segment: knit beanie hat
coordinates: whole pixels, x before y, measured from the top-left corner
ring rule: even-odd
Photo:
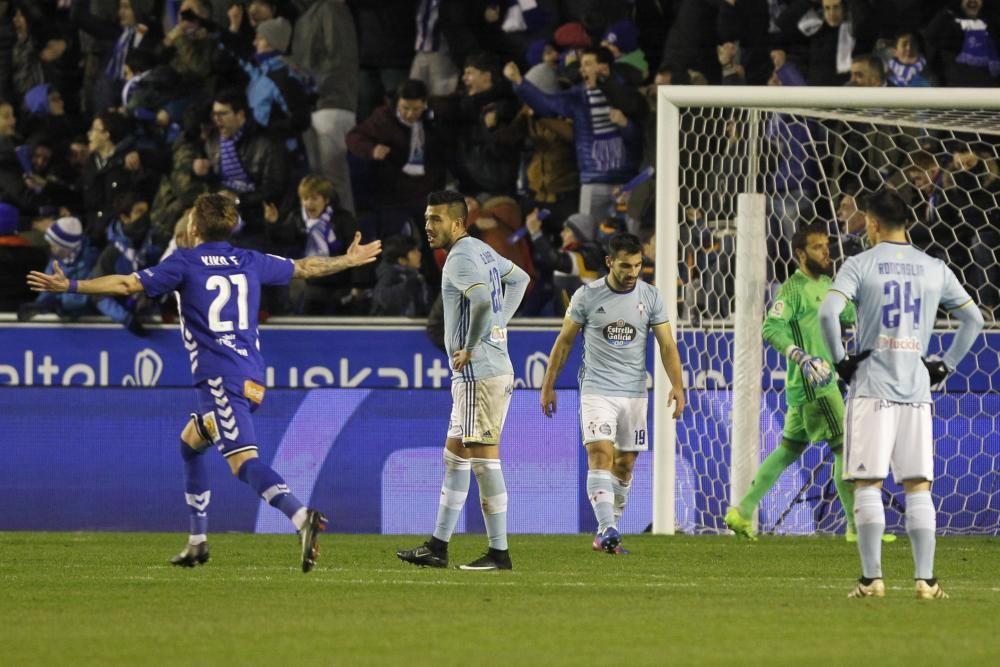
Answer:
[[[559,47],[563,49],[574,48],[587,48],[592,46],[592,41],[581,22],[571,22],[562,25],[554,32],[554,40]]]
[[[583,242],[589,242],[593,239],[594,221],[590,214],[580,212],[570,215],[565,221],[563,226],[572,230],[578,241]]]
[[[256,29],[257,35],[264,38],[271,47],[276,50],[283,53],[287,51],[291,39],[292,31],[291,25],[285,18],[277,17],[265,21],[259,24]]]
[[[638,46],[638,30],[635,24],[628,20],[621,20],[611,25],[604,34],[602,41],[615,45],[622,53],[629,53],[635,50]]]
[[[71,254],[77,253],[81,248],[83,241],[83,229],[81,221],[75,217],[64,217],[59,219],[45,232],[45,240],[66,250]]]

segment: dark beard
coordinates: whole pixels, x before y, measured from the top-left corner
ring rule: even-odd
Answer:
[[[822,275],[831,276],[833,275],[833,264],[831,261],[826,267],[808,257],[805,259],[805,266],[808,271],[814,275],[818,276]]]

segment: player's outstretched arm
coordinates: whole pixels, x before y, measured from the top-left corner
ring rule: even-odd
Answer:
[[[73,280],[67,279],[59,263],[54,260],[53,265],[53,275],[35,271],[30,272],[27,277],[27,283],[32,291],[62,293],[66,292],[102,296],[126,296],[144,291],[142,285],[135,274],[126,275],[120,274],[109,275],[87,280]]]
[[[306,279],[316,278],[331,275],[352,268],[374,262],[381,251],[381,241],[377,240],[367,244],[361,244],[361,235],[359,231],[355,236],[353,242],[344,255],[333,257],[314,256],[295,260],[293,278]]]
[[[549,418],[556,412],[556,397],[554,388],[556,380],[563,369],[576,337],[583,326],[568,317],[563,320],[563,325],[549,354],[549,360],[543,380],[541,391],[541,405],[543,413]]]
[[[683,384],[682,367],[678,348],[672,334],[671,328],[668,322],[651,327],[659,348],[661,362],[671,384],[668,402],[674,405],[673,419],[679,419],[686,404]]]

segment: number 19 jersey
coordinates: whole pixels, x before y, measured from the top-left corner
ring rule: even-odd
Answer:
[[[959,308],[972,300],[951,271],[941,260],[933,258],[905,243],[881,242],[872,249],[850,258],[842,266],[831,288],[856,304],[856,352],[871,351],[871,356],[859,366],[851,384],[852,396],[876,398],[905,403],[929,403],[931,398],[928,374],[923,365],[939,305],[947,310]]]
[[[259,347],[258,319],[261,285],[282,285],[291,281],[295,264],[289,259],[233,247],[228,241],[203,243],[194,248],[179,249],[157,265],[136,273],[148,297],[157,297],[176,290],[178,294],[182,336],[189,355],[194,383],[221,376],[239,376],[259,380],[264,380],[264,364]]]
[[[506,324],[503,320],[503,290],[502,279],[513,270],[514,264],[480,240],[466,236],[461,238],[450,248],[442,272],[442,294],[445,330],[445,344],[449,360],[455,352],[466,347],[469,330],[470,302],[468,296],[472,289],[485,289],[490,296],[490,308],[489,327],[474,348],[470,362],[459,372],[452,372],[452,382],[469,382],[514,373],[507,349]]]

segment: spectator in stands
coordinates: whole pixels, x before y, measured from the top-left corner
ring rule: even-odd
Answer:
[[[335,185],[340,205],[353,214],[355,207],[347,161],[346,135],[356,123],[359,77],[359,60],[357,39],[353,17],[344,0],[318,0],[301,15],[296,23],[293,47],[293,60],[313,76],[318,97],[312,115],[312,133],[307,133],[306,142],[310,165],[331,180]]]
[[[98,277],[116,274],[132,274],[157,262],[164,248],[153,245],[151,226],[148,213],[150,204],[144,198],[132,192],[124,192],[117,195],[114,202],[115,217],[110,221],[107,230],[107,243],[97,258],[92,277]],[[94,307],[113,321],[121,324],[133,334],[144,337],[147,333],[139,318],[140,304],[135,298],[94,297]]]
[[[65,153],[73,138],[85,129],[79,125],[79,116],[67,115],[65,102],[62,94],[59,90],[47,83],[42,83],[29,90],[24,96],[23,103],[24,114],[19,125],[25,137],[45,136],[60,153]]]
[[[44,249],[32,245],[28,238],[18,232],[19,220],[18,210],[12,205],[0,201],[0,311],[15,311],[21,304],[33,300],[33,294],[25,288],[26,271],[37,270],[44,270],[46,262],[46,253]]]
[[[374,165],[374,197],[377,237],[384,239],[398,234],[415,235],[421,226],[427,193],[444,188],[447,154],[447,136],[428,107],[428,91],[423,81],[412,79],[402,82],[397,90],[395,102],[381,106],[347,134],[346,145],[355,156]]]
[[[256,36],[255,24],[253,26],[247,7],[247,0],[227,0],[226,19],[227,17],[226,35],[219,35],[224,44],[241,58],[246,59],[252,57],[254,50],[254,43]]]
[[[183,0],[179,9],[179,20],[175,27],[168,32],[163,41],[164,50],[161,59],[167,62],[181,78],[184,90],[201,91],[212,95],[217,89],[217,63],[218,43],[204,22],[211,17],[212,9],[210,0]],[[233,81],[226,81],[226,85],[234,85]]]
[[[103,70],[96,79],[93,94],[93,107],[98,111],[117,106],[121,89],[125,81],[125,59],[133,49],[156,50],[163,32],[159,31],[157,18],[151,15],[153,0],[120,0],[118,10],[117,21],[112,22],[90,13],[90,0],[75,0],[72,5],[71,18],[81,29],[102,40],[112,40],[113,45],[103,66]]]
[[[844,0],[823,0],[821,11],[816,9],[812,0],[793,0],[778,18],[778,24],[786,37],[793,40],[805,38],[808,43],[807,59],[802,70],[809,85],[844,85],[849,79],[852,54],[857,53],[868,53],[873,49],[878,27],[872,23],[870,7],[862,2],[853,4],[849,13],[846,8]]]
[[[1000,29],[995,16],[984,12],[984,0],[951,0],[948,7],[942,8],[925,29],[924,36],[930,60],[940,74],[943,85],[951,87],[995,87],[1000,79],[1000,56],[998,52],[998,40]]]
[[[917,33],[905,32],[896,37],[892,55],[886,63],[889,84],[896,87],[923,87],[935,85],[935,80],[926,59],[922,54]]]
[[[611,206],[613,189],[634,177],[641,154],[641,113],[647,109],[646,102],[638,92],[611,79],[612,54],[606,48],[586,49],[581,58],[582,84],[567,91],[554,94],[546,94],[524,79],[515,63],[507,63],[503,74],[514,84],[516,92],[538,114],[573,118],[577,162],[581,180],[580,212],[601,216]]]
[[[354,8],[357,25],[360,69],[359,78],[359,100],[357,114],[359,121],[363,121],[378,107],[390,100],[403,82],[409,78],[409,70],[414,58],[414,44],[416,37],[416,27],[415,22],[400,18],[414,15],[416,8],[417,0],[386,0],[376,3],[360,3]]]
[[[128,121],[124,116],[116,112],[106,111],[95,116],[87,135],[89,155],[84,162],[78,183],[78,190],[81,194],[85,215],[85,234],[99,247],[104,245],[108,223],[114,217],[113,202],[117,195],[123,192],[136,192],[151,191],[158,181],[158,174],[148,173],[143,170],[144,161],[148,162],[152,158],[143,159],[143,155],[135,148]]]
[[[443,38],[440,8],[448,0],[419,0],[416,11],[416,33],[415,54],[410,70],[409,78],[423,81],[433,96],[443,96],[452,94],[456,89],[459,77],[459,71],[448,50],[448,45]]]
[[[67,278],[79,280],[89,278],[97,260],[97,249],[83,236],[83,226],[80,220],[74,217],[66,217],[57,219],[44,234],[49,250],[49,260],[45,272],[51,275],[53,272],[52,263],[58,261]],[[61,318],[75,319],[91,311],[90,299],[85,295],[66,292],[64,293],[40,293],[33,302],[22,304],[18,309],[17,317],[19,321],[27,321],[42,313],[55,313]]]
[[[203,157],[203,147],[212,130],[208,104],[199,104],[189,107],[184,114],[182,132],[175,141],[171,150],[172,162],[169,171],[162,176],[152,204],[150,215],[155,239],[159,245],[167,243],[173,237],[177,222],[188,209],[192,207],[197,196],[209,191],[209,182],[195,173],[194,164],[196,160]]]
[[[586,213],[574,213],[564,221],[560,247],[556,247],[542,232],[542,225],[537,216],[537,211],[532,211],[527,217],[525,223],[531,239],[533,260],[538,273],[538,280],[535,288],[539,294],[539,298],[548,297],[552,315],[560,317],[564,315],[572,294],[581,286],[603,275],[604,257],[599,247],[592,241],[595,225],[593,218]],[[549,314],[548,305],[544,306],[537,314]]]
[[[429,311],[429,291],[425,280],[420,272],[422,257],[418,242],[411,236],[392,236],[384,240],[381,260],[377,268],[377,280],[373,292],[371,315],[382,316],[425,317]]]
[[[859,54],[852,57],[850,68],[850,78],[847,85],[858,87],[885,87],[887,84],[883,62],[879,57],[871,54]]]
[[[22,99],[28,90],[44,82],[44,73],[34,32],[31,20],[20,5],[10,5],[13,9],[12,23],[16,39],[11,52],[11,77],[13,86],[12,95],[17,99]]]
[[[490,54],[479,52],[468,57],[463,74],[464,94],[457,98],[450,113],[449,124],[454,127],[455,155],[450,166],[459,183],[459,190],[472,194],[514,195],[516,191],[516,184],[520,162],[520,145],[518,135],[510,127],[520,105],[507,87],[500,85],[497,62]]]
[[[207,157],[194,160],[192,167],[195,175],[222,189],[233,192],[239,199],[238,209],[244,226],[231,237],[234,245],[261,250],[267,250],[265,234],[264,204],[282,201],[287,180],[287,158],[283,146],[258,130],[252,120],[246,99],[242,91],[229,89],[215,95],[212,107],[212,117],[217,129],[206,141],[205,150]]]
[[[639,86],[648,76],[649,72],[649,66],[644,53],[639,47],[638,41],[639,31],[636,25],[630,20],[621,20],[609,26],[602,37],[601,45],[609,50],[615,58],[614,72],[631,85]]]
[[[266,217],[269,246],[282,255],[294,258],[317,256],[337,256],[345,253],[359,228],[353,215],[338,205],[336,191],[333,182],[317,173],[304,176],[298,187],[299,206],[280,220],[277,208],[271,205],[266,206]],[[360,315],[368,313],[365,290],[371,286],[371,271],[363,266],[332,276],[307,280],[295,280],[291,285],[291,302],[296,313],[315,315],[350,314]]]

